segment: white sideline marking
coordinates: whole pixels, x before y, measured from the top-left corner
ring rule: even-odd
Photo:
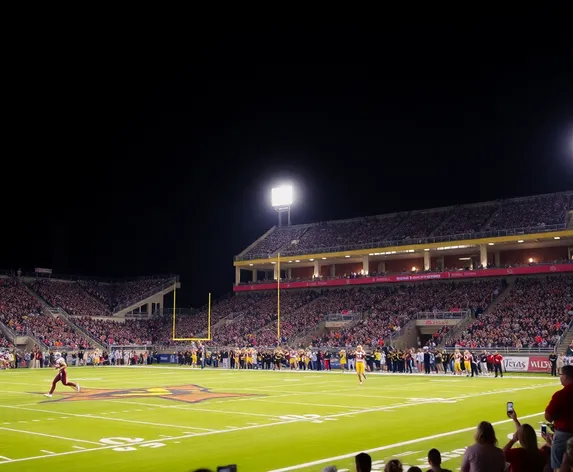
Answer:
[[[287,472],[313,466],[354,457],[361,452],[370,453],[386,450],[440,438],[450,436],[475,430],[476,426],[465,428],[452,431],[401,442],[384,446],[332,457],[287,467],[279,469],[275,469],[269,472]],[[492,423],[494,426],[511,422],[514,420],[508,419]],[[535,417],[543,414],[543,412],[529,415],[521,417],[524,419]]]
[[[12,461],[13,460],[5,456],[0,456],[0,460],[8,462]]]
[[[41,452],[42,452],[53,455],[54,454],[55,454],[54,452],[46,450],[41,450]]]
[[[86,443],[98,445],[102,443],[100,443],[91,441],[65,437],[54,435],[24,430],[13,429],[11,428],[0,427],[0,430],[4,430],[7,431],[27,434],[41,436],[56,439],[66,440],[76,442]]]
[[[80,417],[92,419],[97,419],[111,421],[115,421],[138,424],[143,424],[153,426],[169,427],[173,428],[188,429],[196,429],[202,431],[212,432],[216,430],[189,426],[177,425],[157,423],[134,420],[129,420],[120,418],[110,417],[105,417],[96,415],[88,414],[78,414],[68,413],[68,415],[76,417]],[[0,405],[0,408],[18,409],[37,412],[46,413],[59,413],[55,411],[31,408],[27,408],[15,406],[4,405]]]

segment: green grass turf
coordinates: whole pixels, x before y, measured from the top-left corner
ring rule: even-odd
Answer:
[[[154,366],[150,367],[68,368],[68,378],[81,384],[83,391],[79,394],[59,384],[53,399],[43,397],[55,373],[52,369],[0,371],[0,472],[35,470],[42,468],[63,471],[189,471],[203,466],[215,470],[218,465],[237,464],[240,472],[289,470],[320,471],[326,465],[335,464],[342,470],[354,470],[352,456],[361,451],[369,452],[375,462],[373,470],[383,470],[383,461],[399,457],[404,464],[426,466],[426,452],[436,446],[444,455],[444,467],[459,468],[464,447],[472,443],[473,430],[480,420],[497,421],[496,431],[502,448],[513,428],[505,413],[507,400],[515,402],[516,411],[538,430],[543,411],[551,395],[560,388],[558,381],[547,376],[513,376],[504,379],[406,375],[370,375],[362,387],[353,373],[229,371],[220,369],[192,370],[187,368]]]

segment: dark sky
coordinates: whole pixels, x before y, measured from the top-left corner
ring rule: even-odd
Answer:
[[[217,30],[180,37],[136,34],[111,39],[92,35],[45,37],[26,54],[16,54],[10,73],[10,108],[5,146],[1,265],[5,268],[53,267],[54,272],[120,276],[173,272],[182,275],[181,304],[202,306],[209,290],[219,296],[229,291],[235,276],[231,258],[276,222],[276,214],[270,207],[270,187],[283,180],[291,180],[297,190],[292,222],[300,223],[573,189],[573,53],[567,30],[550,17],[536,23],[460,24],[455,27],[414,22],[365,34],[358,28],[282,33]]]

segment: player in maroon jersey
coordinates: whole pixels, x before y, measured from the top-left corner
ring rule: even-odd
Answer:
[[[54,391],[58,382],[61,381],[63,385],[76,389],[77,392],[80,392],[80,385],[75,383],[69,382],[67,380],[67,365],[64,359],[57,352],[56,354],[57,359],[55,368],[59,371],[53,381],[52,386],[49,393],[45,394],[46,397],[51,398]]]

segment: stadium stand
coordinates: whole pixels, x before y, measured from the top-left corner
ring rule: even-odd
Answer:
[[[297,337],[323,320],[325,315],[340,313],[360,313],[366,318],[354,327],[331,334],[328,338],[316,340],[315,345],[329,347],[336,342],[359,342],[370,345],[388,336],[405,324],[420,311],[426,311],[460,309],[485,310],[493,298],[500,292],[503,283],[499,280],[452,283],[439,283],[403,286],[382,286],[367,288],[285,291],[281,298],[281,337],[283,342],[292,343]],[[229,314],[244,303],[249,307],[245,312],[236,311],[237,315],[224,326],[213,330],[213,343],[227,345],[270,346],[275,344],[277,339],[276,294],[268,292],[257,297],[252,294],[245,300],[240,300],[244,296],[237,296],[225,305]]]
[[[25,321],[28,316],[41,313],[42,309],[38,300],[28,292],[23,284],[12,278],[0,278],[0,321],[14,331],[23,331],[25,327]]]
[[[30,284],[30,287],[52,306],[62,308],[71,315],[78,316],[111,316],[112,311],[101,302],[88,295],[77,282],[69,282],[53,281],[45,279],[38,279]]]
[[[482,316],[469,326],[459,339],[455,340],[455,344],[460,346],[481,347],[551,348],[556,344],[571,322],[571,306],[573,302],[573,276],[554,277],[527,279],[517,279],[508,297],[489,313]]]
[[[126,345],[144,345],[151,344],[154,338],[153,332],[157,329],[157,322],[149,320],[125,320],[125,322],[110,320],[95,319],[91,317],[83,317],[73,320],[76,324],[86,330],[91,336],[105,344]]]
[[[13,346],[11,342],[0,332],[0,348],[9,348]]]
[[[487,230],[495,230],[521,228],[526,228],[564,224],[567,211],[570,207],[570,197],[567,195],[562,195],[558,194],[513,200],[504,202],[493,216],[484,229]]]
[[[29,332],[45,344],[52,348],[85,349],[91,347],[90,341],[85,337],[78,334],[61,318],[55,318],[47,315],[37,314],[39,315],[28,316],[24,322],[23,327],[23,333]]]
[[[115,312],[119,307],[123,307],[136,302],[161,290],[168,284],[173,282],[174,276],[166,276],[164,277],[154,277],[122,282],[106,283],[93,280],[81,280],[77,282],[84,290],[99,300],[109,308],[110,312]]]
[[[343,248],[348,249],[370,243],[415,239],[422,239],[432,236],[436,237],[496,230],[509,230],[560,225],[565,226],[566,214],[572,203],[570,194],[554,194],[460,206],[453,209],[449,208],[379,216],[340,221],[332,221],[306,225],[276,228],[247,251],[236,257],[237,261],[269,256],[278,252],[284,255],[299,255],[332,251]]]

